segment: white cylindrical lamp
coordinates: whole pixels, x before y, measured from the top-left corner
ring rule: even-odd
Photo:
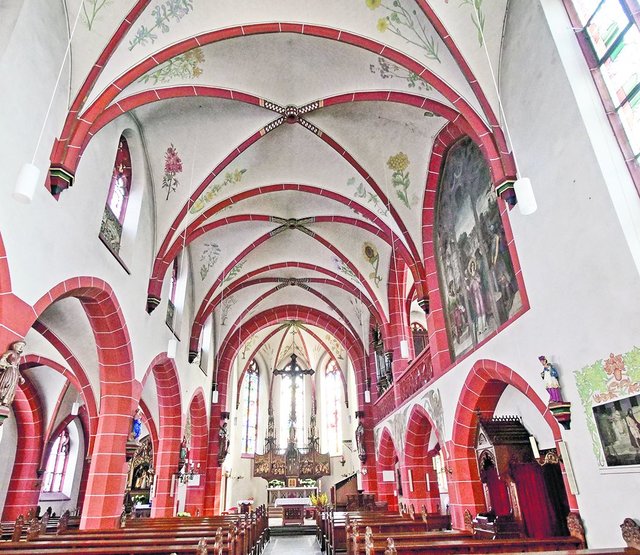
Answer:
[[[169,340],[167,350],[167,357],[170,359],[175,359],[177,352],[178,343],[176,339],[174,338],[173,338]]]
[[[32,163],[25,163],[22,167],[19,173],[13,194],[13,198],[20,203],[27,204],[31,203],[35,193],[35,191],[39,181],[40,173],[39,169]]]
[[[521,214],[526,216],[534,213],[537,209],[537,204],[530,179],[525,177],[522,177],[514,182],[514,191],[516,195],[517,201]]]

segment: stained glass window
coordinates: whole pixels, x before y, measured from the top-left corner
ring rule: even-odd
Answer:
[[[607,94],[621,122],[631,148],[632,155],[637,159],[640,155],[640,32],[632,14],[633,6],[637,11],[637,0],[574,0],[573,3],[584,35],[592,51],[604,85],[599,87],[601,94]]]
[[[326,448],[331,456],[335,456],[341,453],[342,429],[341,420],[342,381],[340,376],[340,372],[335,362],[332,359],[326,367],[324,385],[324,402],[326,429]]]
[[[70,441],[70,436],[68,430],[64,429],[53,443],[45,470],[42,491],[48,493],[57,493],[62,491],[66,472],[69,453]]]
[[[285,449],[288,443],[292,392],[292,378],[288,376],[281,376],[280,395],[280,446]],[[301,375],[296,377],[295,407],[296,411],[296,445],[300,448],[304,446],[305,442],[305,384]]]
[[[115,253],[119,252],[122,235],[122,231],[131,185],[132,172],[131,167],[131,156],[126,138],[121,135],[111,177],[110,185],[101,225],[100,236],[109,248]]]
[[[446,469],[443,454],[439,453],[432,458],[434,470],[436,474],[440,494],[448,492],[448,486],[446,474]]]
[[[258,420],[258,403],[259,381],[259,369],[255,360],[252,360],[244,376],[241,394],[241,405],[244,409],[244,423],[242,435],[243,454],[255,454],[256,447]]]

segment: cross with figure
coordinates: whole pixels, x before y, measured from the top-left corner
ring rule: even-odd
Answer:
[[[307,375],[314,375],[314,369],[302,369],[297,362],[297,355],[293,352],[290,356],[290,361],[281,369],[275,369],[273,373],[276,376],[280,375],[284,378],[289,377],[291,380],[291,406],[289,420],[289,444],[296,445],[296,420],[297,422],[296,407],[297,377]]]

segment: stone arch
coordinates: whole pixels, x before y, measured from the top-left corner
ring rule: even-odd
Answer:
[[[190,456],[196,465],[200,467],[200,473],[203,474],[206,468],[208,435],[207,422],[207,416],[204,392],[200,386],[194,394],[189,405],[189,412],[191,419],[191,447]],[[187,492],[185,510],[195,516],[199,513],[202,514],[204,501],[204,480],[201,476],[201,482],[199,486],[188,487]]]
[[[37,506],[40,493],[41,483],[39,475],[40,463],[42,455],[44,431],[45,424],[41,401],[33,384],[26,377],[24,382],[16,391],[16,395],[12,405],[17,427],[17,445],[12,474],[9,484],[2,516],[2,521],[13,521],[21,514],[26,514],[30,508]]]
[[[122,509],[122,497],[125,489],[127,469],[125,458],[126,431],[130,428],[134,408],[133,391],[133,360],[130,340],[125,320],[114,292],[107,283],[100,279],[84,276],[69,279],[55,286],[35,303],[29,319],[19,318],[23,336],[46,309],[60,299],[73,297],[79,300],[87,316],[94,335],[98,357],[100,381],[100,414],[93,448],[81,525],[82,528],[107,528],[115,526]],[[105,473],[110,479],[105,480]]]
[[[389,510],[397,510],[398,506],[398,493],[396,487],[396,463],[400,458],[395,446],[390,430],[384,426],[377,448],[377,462],[376,466],[378,482],[378,495],[381,501],[386,501],[388,505]],[[393,473],[393,481],[385,481],[387,471]]]
[[[485,509],[485,501],[476,461],[475,449],[476,431],[479,416],[488,418],[492,416],[502,394],[509,384],[522,393],[538,410],[548,425],[556,443],[562,440],[560,427],[547,406],[528,383],[518,374],[503,364],[496,361],[484,359],[476,362],[469,373],[462,388],[454,419],[452,440],[449,453],[454,471],[449,484],[452,520],[456,528],[464,528],[464,511],[468,510],[474,515]],[[568,499],[571,509],[577,509],[577,502],[574,495],[570,493],[565,475],[563,470]]]
[[[166,353],[161,353],[153,359],[142,381],[142,390],[148,377],[152,372],[156,383],[159,412],[159,434],[157,451],[154,456],[156,476],[155,481],[155,494],[152,507],[152,516],[156,517],[173,516],[172,477],[178,467],[180,445],[182,430],[182,417],[180,387],[177,369],[173,360],[169,359]]]
[[[414,508],[419,512],[424,505],[428,512],[440,512],[440,495],[437,478],[433,465],[432,458],[440,449],[441,440],[429,414],[421,405],[417,404],[412,407],[407,426],[404,455],[404,467],[407,474],[411,470],[411,480],[407,477],[407,485],[413,484],[413,492],[407,486],[404,497],[414,504]],[[430,438],[433,432],[438,440],[433,448],[429,449]]]

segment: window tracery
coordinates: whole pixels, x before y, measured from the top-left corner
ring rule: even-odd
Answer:
[[[254,358],[251,362],[245,374],[243,381],[241,399],[241,403],[244,413],[244,423],[242,433],[242,453],[253,455],[256,451],[258,420],[258,399],[260,379],[259,370],[257,363]]]
[[[326,440],[325,441],[326,449],[332,457],[341,453],[342,430],[341,419],[342,381],[340,375],[340,371],[334,360],[331,360],[326,367],[324,379],[324,399]]]
[[[71,442],[69,432],[66,427],[59,435],[53,443],[45,469],[42,492],[47,493],[61,493],[65,480],[68,463]]]

